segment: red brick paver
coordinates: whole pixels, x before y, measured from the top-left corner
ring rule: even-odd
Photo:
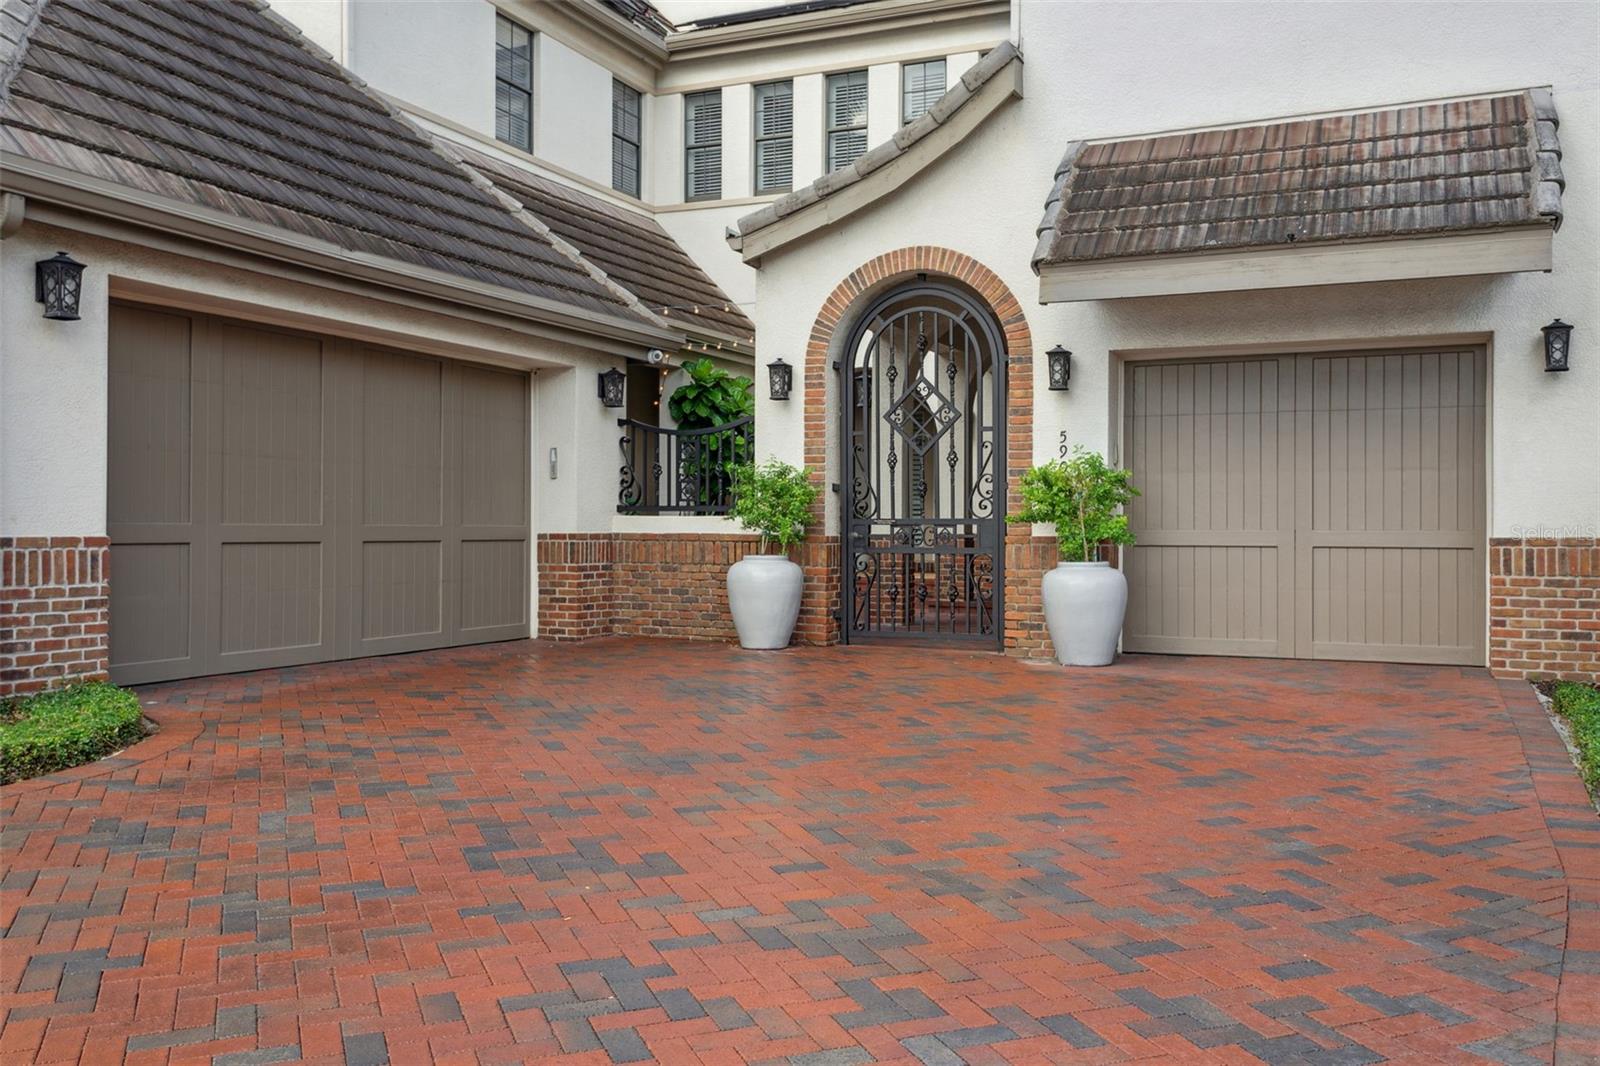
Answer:
[[[1561,1000],[1567,1048],[1581,1049],[1597,957],[1593,925],[1567,948],[1568,904],[1593,916],[1599,821],[1586,822],[1527,708],[1480,670],[1132,657],[1105,671],[1063,671],[993,656],[912,650],[800,649],[769,655],[710,645],[614,640],[578,645],[512,644],[190,682],[147,690],[156,718],[197,732],[191,742],[37,788],[0,790],[4,830],[4,1054],[8,1061],[165,1062],[594,1062],[1111,1062],[1160,1057],[1189,1062],[1552,1062],[1563,959],[1578,978]],[[1538,750],[1531,772],[1519,726]]]

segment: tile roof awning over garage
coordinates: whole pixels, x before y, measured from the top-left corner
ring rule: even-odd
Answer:
[[[106,3],[96,0],[5,0],[0,16],[0,147],[8,191],[229,247],[546,324],[579,337],[633,349],[675,343],[678,335],[481,175],[445,155],[430,136],[395,111],[261,2],[197,3],[176,0]]]
[[[1555,106],[1548,90],[1533,89],[1481,98],[1124,140],[1069,145],[1048,199],[1033,263],[1046,302],[1551,269],[1551,237],[1561,220],[1562,175]]]

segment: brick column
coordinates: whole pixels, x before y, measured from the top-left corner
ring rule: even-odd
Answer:
[[[43,690],[89,679],[104,680],[109,674],[109,541],[107,537],[0,537],[0,698]]]
[[[1489,666],[1497,676],[1535,679],[1558,678],[1593,681],[1600,676],[1600,538],[1493,538],[1490,543]]]

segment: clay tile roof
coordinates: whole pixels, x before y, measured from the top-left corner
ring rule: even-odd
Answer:
[[[193,205],[400,263],[430,269],[626,322],[654,326],[650,319],[481,178],[440,152],[431,140],[255,0],[20,0],[8,0],[7,11],[28,25],[0,23],[0,146],[5,152],[130,188],[148,196]]]
[[[514,198],[614,281],[628,289],[651,313],[665,313],[679,328],[698,333],[712,332],[747,344],[755,331],[751,320],[654,219],[521,169],[463,145],[453,144],[467,164],[486,175],[497,187]]]
[[[1046,205],[1033,267],[1066,262],[1335,241],[1386,239],[1539,224],[1560,225],[1562,187],[1556,112],[1548,90],[1535,89],[1506,95],[1321,118],[1068,146]]]

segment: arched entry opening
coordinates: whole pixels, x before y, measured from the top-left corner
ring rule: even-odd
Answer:
[[[1003,647],[1007,446],[1007,353],[1004,333],[989,308],[956,285],[919,278],[875,298],[859,316],[839,359],[840,516],[840,632],[846,644],[883,640],[955,641]]]

